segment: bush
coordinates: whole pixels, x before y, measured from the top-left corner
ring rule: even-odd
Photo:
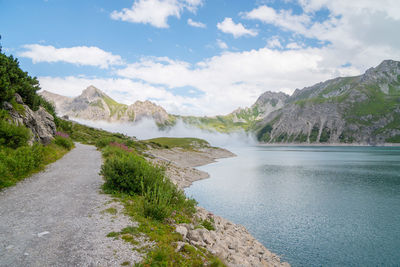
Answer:
[[[8,169],[5,163],[3,162],[1,158],[0,159],[0,189],[5,187],[9,185],[10,184],[9,179],[10,174],[9,173]]]
[[[206,229],[210,231],[215,230],[214,221],[212,218],[208,218],[210,219],[204,220],[201,221],[201,225]]]
[[[31,133],[29,129],[24,126],[18,126],[12,123],[8,123],[7,121],[1,120],[0,121],[0,146],[3,145],[12,148],[16,148],[18,147],[27,145],[27,143],[31,136]]]
[[[65,148],[65,149],[69,150],[73,148],[74,146],[74,145],[73,141],[69,138],[58,135],[56,135],[54,139],[54,142],[55,144]]]
[[[132,194],[143,194],[141,182],[144,184],[144,188],[152,187],[156,182],[164,179],[164,173],[163,169],[151,165],[143,158],[130,153],[129,154],[120,149],[115,146],[114,151],[120,151],[118,157],[107,158],[101,169],[101,174],[104,176],[105,180],[104,188],[113,191],[117,191]]]
[[[171,215],[173,206],[171,202],[176,192],[172,186],[170,186],[166,183],[158,183],[151,188],[149,187],[145,193],[144,191],[144,196],[145,200],[143,204],[144,214],[146,217],[150,217],[157,220],[162,221]]]
[[[40,101],[39,97],[36,93],[36,91],[40,90],[39,83],[35,76],[34,79],[21,69],[20,69],[18,60],[12,56],[7,56],[0,51],[0,105],[5,101],[10,102],[16,92],[21,96],[23,100],[31,109],[35,110],[39,107]]]
[[[138,195],[143,197],[143,211],[145,217],[149,217],[161,221],[170,216],[175,211],[192,215],[195,211],[196,200],[191,199],[187,199],[183,192],[176,187],[165,175],[164,169],[158,166],[154,166],[142,157],[126,151],[118,147],[107,146],[103,151],[103,155],[107,158],[101,169],[101,173],[104,177],[105,181],[103,187],[106,191],[113,192],[121,192],[133,195]]]
[[[12,149],[4,149],[0,155],[0,162],[7,167],[7,172],[11,177],[19,178],[27,174],[32,170],[40,167],[43,161],[43,146],[38,143],[33,144],[35,145],[30,146],[26,146],[20,147],[14,150]]]
[[[100,138],[96,143],[96,147],[101,148],[103,148],[107,146],[111,143],[113,142],[117,142],[118,141],[117,138],[111,137],[103,137],[105,138]]]

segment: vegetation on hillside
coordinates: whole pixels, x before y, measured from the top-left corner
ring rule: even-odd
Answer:
[[[209,117],[183,116],[176,116],[175,115],[176,119],[181,119],[184,123],[195,126],[201,129],[209,131],[217,131],[223,133],[229,133],[237,131],[250,131],[258,121],[257,122],[257,118],[260,114],[257,106],[250,108],[242,109],[237,112],[228,114],[228,115]]]
[[[30,76],[19,67],[18,60],[11,56],[7,56],[3,54],[0,46],[0,189],[14,185],[19,181],[28,176],[43,169],[45,165],[55,161],[61,157],[69,150],[73,147],[73,141],[66,135],[61,135],[56,137],[52,143],[46,146],[36,142],[30,145],[29,142],[32,136],[32,132],[28,128],[23,125],[17,125],[13,123],[7,111],[3,109],[4,102],[9,102],[18,113],[25,113],[24,107],[16,102],[14,98],[16,93],[20,95],[22,99],[31,109],[36,110],[41,106],[45,107],[51,114],[55,115],[54,108],[51,104],[47,102],[36,93],[40,88],[37,79]]]
[[[156,147],[165,148],[172,148],[177,147],[189,150],[195,150],[200,148],[209,147],[210,147],[210,144],[206,141],[202,139],[194,138],[180,138],[166,137],[162,137],[160,138],[156,138],[145,140],[143,141]]]

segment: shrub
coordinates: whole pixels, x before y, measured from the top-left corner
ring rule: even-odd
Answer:
[[[59,135],[56,135],[54,139],[54,143],[57,145],[61,146],[68,150],[72,149],[74,145],[73,141],[69,138],[63,137]]]
[[[118,191],[130,194],[143,194],[141,182],[143,182],[145,189],[154,185],[158,181],[164,179],[164,173],[163,169],[151,165],[143,158],[136,155],[124,152],[118,156],[120,157],[115,157],[107,158],[101,169],[101,174],[104,176],[105,180],[104,188],[113,191]],[[118,148],[114,148],[117,150],[124,151]]]
[[[35,145],[30,146],[26,146],[20,147],[14,150],[10,149],[6,150],[0,159],[7,167],[9,172],[12,177],[18,178],[23,176],[27,174],[34,169],[39,168],[43,161],[43,146],[38,143],[33,144]]]
[[[166,182],[160,182],[157,184],[153,185],[153,187],[148,187],[146,192],[143,185],[144,196],[145,200],[143,204],[144,214],[146,217],[150,217],[157,220],[162,221],[171,215],[173,209],[173,205],[172,201],[177,192],[175,187]]]
[[[209,218],[209,219],[201,221],[201,225],[206,229],[210,231],[213,230],[215,230],[214,221],[212,218]]]
[[[24,126],[18,126],[12,123],[2,120],[0,120],[0,145],[2,145],[13,148],[17,148],[18,147],[27,145],[28,140],[30,139],[31,133],[29,129]]]
[[[143,211],[145,217],[149,217],[161,221],[170,216],[174,210],[182,213],[192,215],[195,211],[196,200],[191,199],[187,199],[183,192],[176,187],[170,180],[166,178],[165,173],[163,168],[155,166],[148,162],[142,157],[126,151],[118,147],[107,146],[103,151],[103,155],[107,158],[101,169],[101,173],[104,177],[105,181],[103,187],[106,191],[113,192],[120,192],[127,193],[131,195],[139,195],[143,197]]]
[[[62,132],[58,131],[54,134],[57,136],[64,137],[65,138],[69,138],[69,134]]]
[[[18,60],[12,56],[7,56],[0,51],[0,105],[5,101],[9,101],[13,98],[15,93],[17,93],[21,96],[23,100],[31,109],[36,110],[40,103],[40,97],[36,93],[36,91],[40,90],[39,83],[35,76],[34,79],[21,69],[20,69]]]
[[[117,138],[111,137],[103,137],[105,138],[101,138],[97,141],[96,142],[96,147],[101,148],[103,148],[109,145],[110,143],[118,141],[117,140]]]
[[[9,185],[9,177],[10,175],[7,167],[5,163],[3,163],[1,157],[0,159],[0,189],[5,187]]]

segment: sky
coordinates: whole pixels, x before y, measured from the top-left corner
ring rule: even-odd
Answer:
[[[0,27],[2,52],[18,57],[21,67],[31,75],[37,77],[43,90],[69,96],[78,96],[88,85],[94,85],[119,102],[132,105],[136,100],[149,100],[164,107],[169,113],[184,115],[215,115],[226,114],[238,108],[252,105],[260,94],[266,91],[291,93],[297,89],[340,76],[355,76],[387,59],[400,60],[400,0],[282,0],[96,0],[0,0]]]

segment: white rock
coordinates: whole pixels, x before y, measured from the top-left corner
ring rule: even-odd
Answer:
[[[184,240],[185,240],[188,232],[187,228],[181,225],[178,225],[176,228],[176,232],[182,235],[183,239]]]
[[[45,235],[49,234],[49,232],[47,231],[43,231],[45,232],[38,233],[37,236],[40,237],[44,236]]]

